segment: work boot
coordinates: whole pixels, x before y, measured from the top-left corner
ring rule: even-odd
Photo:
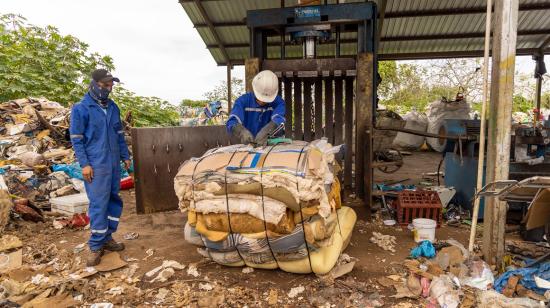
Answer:
[[[104,244],[103,249],[110,251],[121,251],[125,249],[125,247],[123,243],[118,243],[112,239],[110,240]]]
[[[86,264],[88,267],[92,267],[97,265],[99,264],[104,253],[104,251],[101,247],[101,249],[95,250],[90,250],[89,255],[88,255]]]

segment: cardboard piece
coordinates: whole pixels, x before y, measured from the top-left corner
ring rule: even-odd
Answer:
[[[22,266],[22,249],[19,249],[12,252],[6,253],[0,253],[0,273],[6,272],[10,270],[18,268]]]
[[[102,257],[100,264],[94,267],[97,271],[102,272],[106,272],[115,270],[123,267],[127,265],[127,263],[121,259],[119,253],[115,252],[110,252]]]
[[[543,227],[546,223],[550,221],[550,188],[546,188],[541,190],[540,190],[533,200],[530,205],[525,219],[526,221],[526,229],[531,230],[539,227]]]

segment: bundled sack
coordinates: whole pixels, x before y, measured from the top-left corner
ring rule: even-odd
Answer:
[[[439,134],[441,128],[444,124],[446,119],[470,119],[470,106],[465,99],[458,101],[448,101],[444,98],[438,101],[435,101],[429,104],[427,113],[428,121],[428,127],[427,132],[430,133]],[[428,137],[426,140],[429,146],[434,150],[438,152],[443,152],[446,146],[446,142],[444,139]]]
[[[201,247],[203,254],[218,263],[229,266],[247,266],[266,269],[280,268],[288,272],[324,274],[330,271],[349,242],[356,217],[354,210],[341,206],[340,185],[335,175],[339,169],[333,154],[339,151],[339,147],[334,147],[322,139],[310,143],[300,142],[255,148],[243,145],[236,145],[210,150],[201,157],[191,159],[182,164],[174,181],[175,190],[179,200],[180,210],[188,212],[188,221],[185,228],[185,238],[188,242]]]
[[[398,132],[393,142],[393,146],[402,149],[411,150],[415,150],[420,148],[423,144],[425,140],[425,137],[402,132]],[[403,128],[422,132],[426,132],[428,125],[428,119],[426,115],[422,113],[415,111],[411,111],[406,114],[402,118],[407,122]]]

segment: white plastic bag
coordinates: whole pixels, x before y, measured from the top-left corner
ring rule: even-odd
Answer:
[[[470,105],[464,100],[457,102],[447,102],[443,100],[431,102],[427,109],[428,124],[427,133],[439,134],[441,128],[444,124],[446,119],[470,119]],[[446,139],[431,138],[426,138],[427,143],[434,150],[442,153],[446,146]]]
[[[393,142],[393,146],[399,148],[406,149],[415,150],[421,147],[424,142],[425,137],[401,132],[398,132]],[[402,118],[406,121],[405,128],[408,129],[424,132],[426,132],[428,125],[428,119],[426,115],[422,113],[415,111],[410,111]]]

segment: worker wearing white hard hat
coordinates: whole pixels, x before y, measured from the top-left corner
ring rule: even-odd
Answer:
[[[239,138],[240,142],[244,144],[266,145],[268,138],[277,136],[283,132],[285,119],[285,103],[283,99],[277,95],[279,88],[279,82],[277,77],[272,71],[264,70],[257,74],[252,81],[253,92],[244,94],[236,100],[226,125],[228,132]]]

